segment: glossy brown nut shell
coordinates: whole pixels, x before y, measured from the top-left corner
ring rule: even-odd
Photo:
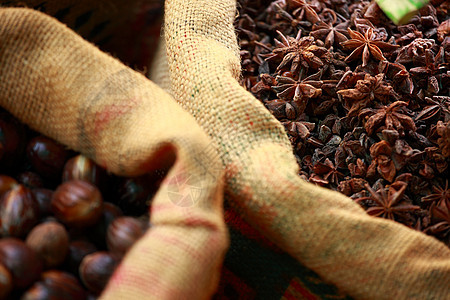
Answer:
[[[103,202],[102,197],[98,188],[88,182],[80,180],[72,180],[61,184],[55,191],[52,197],[51,206],[51,210],[58,219],[67,225],[80,228],[88,227],[97,223],[101,216],[103,208]]]
[[[0,175],[0,197],[11,189],[16,185],[19,183],[13,178],[9,176],[5,175]]]
[[[44,272],[41,276],[41,281],[45,283],[54,292],[59,295],[60,299],[69,300],[81,300],[86,299],[87,293],[82,286],[78,279],[73,275],[63,271],[57,270],[51,270]]]
[[[76,179],[81,180],[87,181],[99,187],[103,181],[106,174],[105,173],[104,169],[95,164],[92,160],[80,154],[68,160],[64,166],[62,178],[63,182]]]
[[[3,195],[3,196],[0,200],[0,235],[5,236],[21,237],[27,234],[38,221],[40,216],[38,203],[29,189],[22,185],[16,185],[16,186]]]
[[[11,273],[13,279],[14,287],[20,289],[26,288],[39,278],[42,271],[42,262],[38,255],[21,240],[14,238],[5,238],[0,240],[0,263],[4,265]]]
[[[12,290],[13,287],[12,276],[10,272],[4,265],[0,263],[0,300],[6,300],[8,296]]]
[[[31,230],[26,239],[26,244],[37,253],[41,257],[46,268],[50,268],[58,266],[64,262],[69,249],[69,236],[64,226],[56,222],[49,221],[38,225]]]
[[[50,138],[43,136],[37,136],[29,141],[26,151],[29,160],[34,170],[42,176],[52,180],[59,180],[65,163],[69,157],[69,153],[63,145]]]
[[[84,240],[76,240],[70,242],[69,247],[69,252],[66,259],[65,265],[67,270],[76,275],[78,275],[79,269],[80,264],[84,257],[97,251],[96,246],[92,243],[88,241]]]
[[[40,212],[41,217],[45,217],[51,213],[51,201],[53,193],[53,191],[49,189],[43,188],[36,188],[31,190],[38,204]]]
[[[108,202],[104,202],[102,215],[100,219],[96,225],[90,228],[87,234],[90,240],[100,248],[102,249],[106,249],[106,242],[107,230],[112,221],[117,218],[122,216],[123,214],[122,210],[116,205]]]
[[[20,300],[44,300],[55,299],[55,295],[54,294],[51,290],[45,283],[41,282],[36,282],[27,290],[25,292],[21,297]]]
[[[143,236],[145,232],[145,226],[142,221],[132,217],[119,217],[112,222],[108,228],[107,233],[107,242],[108,248],[111,252],[120,256],[125,254],[137,240]]]
[[[95,294],[100,294],[105,287],[109,279],[118,265],[118,262],[116,258],[108,252],[100,251],[86,256],[83,260],[80,266],[79,272],[81,279],[84,284],[89,290]]]

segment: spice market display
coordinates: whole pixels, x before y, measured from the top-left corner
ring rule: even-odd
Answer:
[[[301,170],[299,175],[309,182],[338,191],[350,197],[364,208],[369,215],[390,219],[435,237],[450,247],[450,191],[449,187],[450,129],[450,5],[448,1],[435,0],[424,6],[407,24],[398,26],[388,19],[375,2],[328,0],[324,1],[282,0],[273,1],[255,0],[239,0],[239,13],[235,25],[238,33],[243,72],[241,84],[263,103],[268,110],[284,125]]]
[[[139,61],[147,67],[151,55],[144,41],[133,49],[124,39],[119,43],[123,48],[112,55],[102,45],[113,30],[113,17],[95,15],[105,9],[100,2],[28,0],[28,8],[2,8],[0,22],[0,75],[1,100],[0,117],[0,299],[135,299],[151,297],[158,299],[239,299],[278,298],[341,299],[443,295],[449,268],[446,245],[450,246],[450,193],[449,189],[450,125],[449,65],[450,47],[448,2],[433,0],[405,25],[398,26],[389,21],[374,2],[333,0],[239,0],[236,19],[234,1],[167,0],[164,28],[164,60],[169,68],[151,80],[127,66]],[[135,19],[122,28],[122,38],[130,29],[149,34],[142,16],[148,16],[149,3],[144,4]],[[191,194],[197,193],[189,202],[177,201],[183,189]],[[239,42],[242,73],[239,78],[239,60],[235,32]],[[22,6],[22,2],[3,1],[4,6]],[[362,206],[368,214],[403,224],[368,217],[358,205]],[[364,239],[377,230],[378,235],[371,241]],[[409,255],[398,255],[392,250],[409,251]],[[159,79],[172,80],[172,89]],[[218,155],[207,150],[218,146]],[[303,180],[350,197],[311,185]]]

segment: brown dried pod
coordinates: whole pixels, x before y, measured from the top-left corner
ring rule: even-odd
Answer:
[[[0,235],[7,236],[21,237],[27,234],[31,228],[39,221],[39,206],[33,195],[29,189],[22,185],[16,185],[11,190],[4,194],[0,201]]]
[[[12,276],[10,272],[4,265],[0,263],[0,300],[4,300],[8,298],[8,296],[12,290],[13,288]]]
[[[51,206],[52,211],[57,218],[64,223],[70,226],[81,228],[88,227],[95,224],[101,216],[103,208],[103,202],[101,194],[97,187],[88,182],[80,180],[73,180],[60,184],[52,196]]]
[[[439,41],[442,42],[446,36],[450,36],[450,19],[447,19],[441,23],[437,29],[437,36]]]
[[[56,267],[63,263],[69,250],[69,236],[64,226],[57,222],[50,221],[45,223],[40,224],[33,228],[27,237],[26,244],[38,254],[42,259],[45,267],[49,268]]]
[[[119,217],[112,222],[108,228],[107,233],[106,242],[107,240],[108,249],[113,253],[120,256],[124,255],[135,242],[144,235],[145,231],[145,224],[141,221],[135,218],[131,217]]]
[[[33,283],[34,281],[38,279],[42,271],[42,262],[39,256],[22,241],[16,238],[5,238],[0,240],[0,264],[3,264],[11,273],[13,279],[14,287],[18,289],[22,289],[27,287]]]
[[[115,270],[118,264],[118,260],[111,254],[107,252],[102,251],[87,255],[83,260],[80,266],[79,271],[80,276],[82,281],[89,290],[95,294],[99,294],[103,290],[107,283],[109,279]]]

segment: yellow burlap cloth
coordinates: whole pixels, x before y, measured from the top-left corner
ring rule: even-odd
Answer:
[[[233,25],[236,0],[167,0],[165,4],[164,36],[166,57],[156,63],[153,68],[155,81],[170,89],[171,96],[149,80],[100,51],[53,18],[28,9],[0,8],[0,104],[31,127],[87,155],[114,173],[122,175],[138,175],[158,167],[175,154],[175,162],[154,199],[151,211],[152,228],[129,252],[113,276],[101,299],[201,299],[210,297],[215,289],[228,240],[221,209],[223,194],[250,223],[292,256],[352,297],[363,299],[446,299],[449,294],[450,270],[450,250],[437,240],[393,222],[368,216],[359,206],[343,195],[302,181],[297,174],[297,165],[283,127],[255,98],[238,84],[240,63]],[[187,194],[193,197],[180,199],[176,196]]]

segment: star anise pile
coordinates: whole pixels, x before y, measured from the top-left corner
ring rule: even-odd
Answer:
[[[437,0],[426,6],[406,25],[395,26],[373,2],[332,0],[239,0],[239,15],[235,23],[241,48],[243,75],[242,84],[258,98],[285,127],[299,164],[301,177],[313,183],[339,191],[351,197],[372,215],[391,219],[435,237],[450,245],[450,192],[448,183],[450,152],[450,54],[449,7],[447,1]]]

